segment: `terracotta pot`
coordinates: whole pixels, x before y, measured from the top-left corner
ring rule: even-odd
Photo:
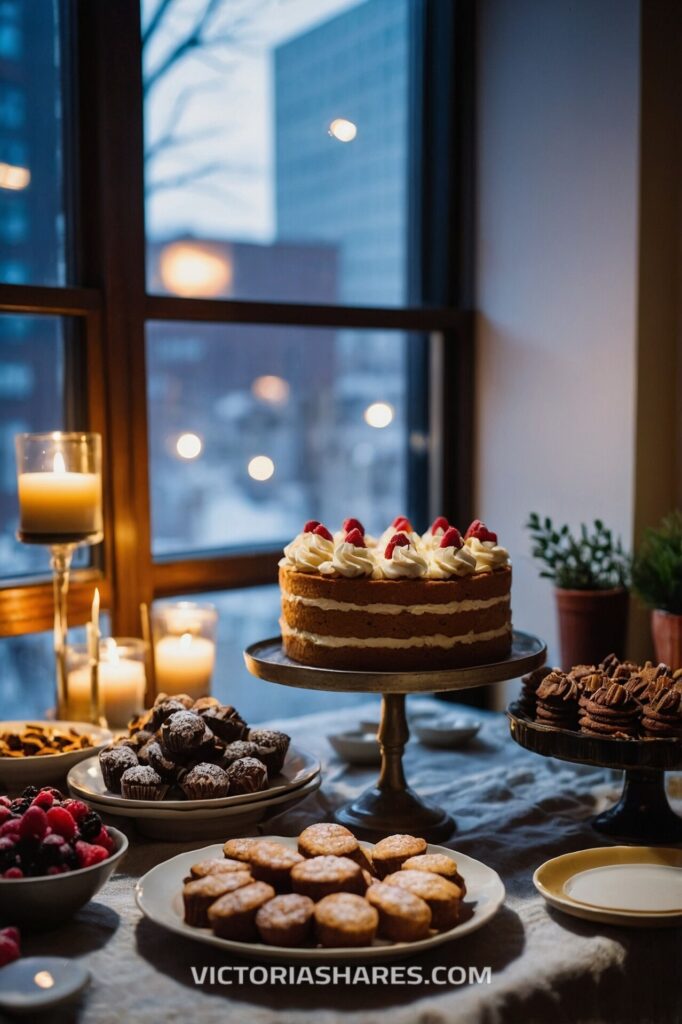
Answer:
[[[657,662],[663,662],[671,666],[674,670],[682,668],[682,614],[675,614],[659,609],[651,611],[651,626],[655,652]]]
[[[555,588],[558,613],[562,667],[565,671],[578,664],[597,664],[612,651],[620,658],[624,658],[628,616],[629,594],[625,588],[616,588],[605,590],[574,590]]]

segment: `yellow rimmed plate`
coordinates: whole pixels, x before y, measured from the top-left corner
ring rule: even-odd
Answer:
[[[682,849],[655,847],[618,846],[589,849],[561,855],[542,864],[533,875],[533,884],[550,905],[573,916],[602,923],[636,927],[661,927],[682,925]]]

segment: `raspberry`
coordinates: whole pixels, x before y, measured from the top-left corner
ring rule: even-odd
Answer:
[[[41,791],[34,799],[31,806],[37,806],[47,812],[52,806],[54,802],[54,796],[49,792],[45,791]]]
[[[400,546],[400,547],[405,546],[409,547],[410,542],[407,536],[403,532],[395,533],[387,544],[384,555],[387,560],[392,558],[395,547]]]
[[[47,875],[56,875],[68,872],[69,868],[63,864],[61,865],[54,865],[50,866],[47,870]]]
[[[465,534],[465,540],[471,538],[475,538],[482,542],[487,541],[491,541],[497,544],[497,534],[489,530],[482,521],[475,519],[468,528]]]
[[[84,868],[92,866],[108,858],[109,854],[107,850],[101,846],[92,844],[79,840],[75,846],[78,859],[79,867]]]
[[[3,794],[0,798],[0,806],[8,808],[11,808],[11,802],[10,798]]]
[[[430,534],[435,535],[438,530],[441,529],[445,532],[449,527],[449,523],[447,519],[443,516],[438,516],[433,522],[430,527]]]
[[[20,944],[20,933],[18,928],[11,926],[0,929],[0,937],[4,936],[5,937],[9,938],[13,941],[19,946]]]
[[[68,799],[64,801],[63,806],[77,823],[90,812],[90,808],[83,802],[75,799]]]
[[[20,821],[19,830],[19,834],[22,839],[32,838],[41,839],[46,835],[48,826],[47,817],[45,813],[40,807],[32,806],[25,813]]]
[[[115,846],[114,842],[107,830],[103,825],[99,833],[93,840],[93,845],[99,846],[105,848],[108,852],[110,854],[114,852]]]
[[[451,547],[460,548],[463,546],[463,540],[459,531],[454,527],[449,527],[444,533],[439,544],[441,548]]]
[[[79,827],[80,837],[87,841],[92,842],[99,833],[102,827],[102,821],[99,815],[95,811],[90,811],[85,817],[80,820]]]
[[[15,838],[19,836],[21,820],[20,818],[12,818],[0,825],[0,837],[11,836]]]
[[[407,517],[400,516],[393,522],[392,526],[397,532],[412,533],[413,529],[412,525]]]
[[[6,879],[16,879],[23,878],[24,874],[22,870],[18,866],[14,866],[9,868],[3,873],[2,877]]]
[[[342,528],[344,534],[347,534],[354,530],[358,530],[363,537],[365,533],[365,529],[362,523],[357,518],[348,518],[343,521]]]
[[[76,833],[76,824],[73,818],[66,808],[62,807],[51,807],[47,813],[47,821],[54,833],[68,840],[73,838]]]
[[[316,528],[320,525],[319,521],[313,520],[308,520],[304,525],[303,529],[303,533],[314,532]]]
[[[16,929],[5,929],[0,935],[0,967],[4,966],[20,957],[20,950],[18,933],[15,938]]]
[[[344,541],[357,547],[366,547],[363,535],[358,528],[354,528],[347,533]]]
[[[319,523],[312,532],[316,535],[320,536],[330,541],[334,539],[331,534],[325,526]]]
[[[11,810],[7,807],[3,805],[0,805],[0,825],[4,824],[4,822],[11,819]]]

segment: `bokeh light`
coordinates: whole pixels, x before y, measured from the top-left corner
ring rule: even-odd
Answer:
[[[250,477],[255,480],[262,482],[271,478],[275,471],[275,465],[273,461],[270,457],[263,455],[259,455],[253,457],[248,464],[247,470]]]
[[[328,131],[330,135],[339,141],[345,143],[351,142],[356,138],[358,129],[355,123],[345,118],[336,118],[330,123]]]
[[[187,432],[180,435],[176,442],[176,452],[182,459],[191,460],[196,458],[202,453],[203,445],[201,438],[196,434],[191,432]]]
[[[365,409],[364,418],[367,424],[372,427],[379,429],[384,428],[391,424],[394,418],[394,409],[389,403],[383,402],[376,402],[371,404]]]

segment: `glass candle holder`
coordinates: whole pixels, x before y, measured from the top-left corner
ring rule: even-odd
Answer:
[[[54,645],[57,681],[57,717],[66,719],[68,702],[66,663],[67,629],[67,599],[71,564],[74,550],[81,545],[98,543],[102,538],[101,435],[92,433],[54,431],[49,433],[21,434],[15,438],[20,518],[18,538],[22,543],[46,545],[50,548],[54,598]]]
[[[151,615],[154,650],[155,681],[157,691],[172,694],[185,693],[196,699],[210,694],[216,651],[217,610],[214,605],[184,601],[173,603],[163,603],[153,606]]]
[[[67,707],[69,719],[77,721],[98,722],[102,715],[111,728],[125,728],[130,720],[143,710],[147,684],[146,675],[147,643],[137,638],[104,638],[99,641],[99,660],[97,666],[97,682],[99,709],[94,708],[92,689],[92,662],[91,653],[87,644],[76,644],[67,646],[66,658],[68,702]]]
[[[55,545],[77,545],[98,543],[102,535],[101,435],[92,433],[67,433],[59,431],[45,434],[19,434],[15,440],[17,462],[20,520],[18,536],[23,543]]]

